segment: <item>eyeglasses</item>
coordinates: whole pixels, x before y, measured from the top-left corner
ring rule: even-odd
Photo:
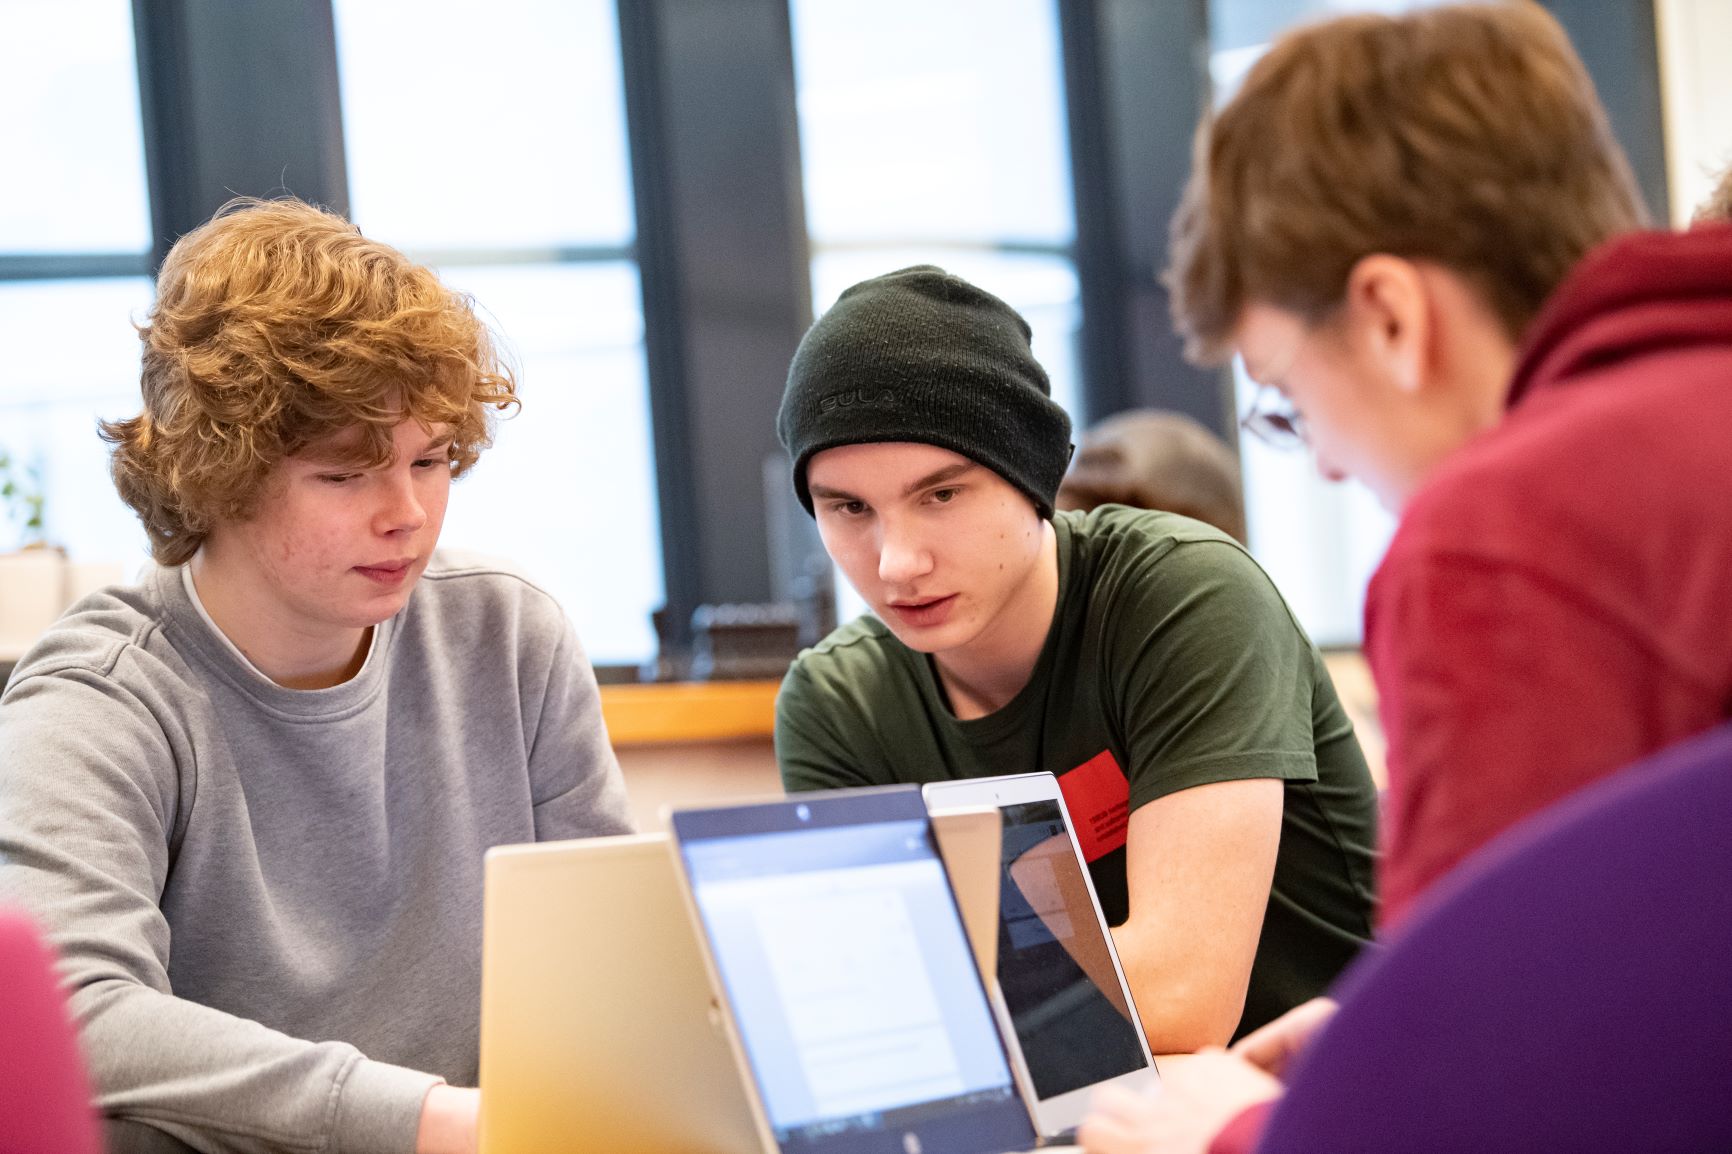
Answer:
[[[1249,409],[1240,420],[1241,427],[1269,445],[1281,449],[1301,448],[1309,444],[1309,437],[1303,415],[1277,388],[1268,384],[1260,384]]]

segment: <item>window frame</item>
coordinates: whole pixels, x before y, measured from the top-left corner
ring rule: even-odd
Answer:
[[[772,571],[771,545],[804,515],[793,501],[772,498],[781,456],[773,425],[789,358],[811,320],[810,270],[795,108],[791,28],[787,0],[617,0],[637,236],[630,253],[639,264],[671,647],[677,653],[689,644],[690,614],[699,604],[767,600],[786,583]],[[1208,0],[1058,0],[1077,230],[1074,251],[1082,303],[1081,367],[1084,408],[1095,419],[1138,405],[1177,409],[1234,438],[1231,377],[1189,367],[1171,333],[1160,271],[1165,266],[1166,226],[1190,161],[1191,134],[1207,99]],[[132,0],[153,242],[151,254],[0,254],[0,280],[153,274],[175,238],[201,223],[231,195],[290,192],[347,214],[348,196],[331,0],[236,5],[226,0]],[[1576,40],[1649,200],[1663,220],[1666,180],[1653,0],[1543,0]],[[573,250],[571,260],[605,255]]]

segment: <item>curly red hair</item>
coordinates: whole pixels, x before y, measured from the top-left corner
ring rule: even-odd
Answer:
[[[393,429],[406,418],[450,428],[450,466],[454,477],[467,471],[491,442],[493,414],[518,405],[514,380],[468,297],[445,288],[433,271],[361,233],[342,217],[299,201],[240,198],[225,204],[209,222],[178,240],[159,271],[156,302],[138,333],[143,343],[142,410],[136,417],[101,424],[101,435],[113,445],[112,472],[118,491],[145,524],[155,558],[164,565],[182,564],[195,553],[215,522],[249,517],[275,465],[313,445],[340,445],[345,460],[363,468],[391,460]]]

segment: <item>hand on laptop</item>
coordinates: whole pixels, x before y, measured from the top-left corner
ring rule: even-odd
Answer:
[[[454,1087],[442,1084],[433,1087],[424,1099],[415,1148],[416,1154],[475,1154],[478,1144],[479,1090]]]
[[[1275,1078],[1239,1056],[1211,1047],[1164,1066],[1159,1092],[1148,1096],[1116,1087],[1105,1087],[1094,1099],[1092,1112],[1078,1129],[1078,1141],[1089,1154],[1205,1154],[1218,1132],[1247,1107],[1279,1096],[1282,1087]]]

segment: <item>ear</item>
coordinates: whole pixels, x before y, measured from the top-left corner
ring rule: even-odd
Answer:
[[[1417,392],[1423,382],[1433,333],[1427,286],[1420,267],[1410,261],[1386,254],[1373,254],[1360,259],[1349,273],[1345,299],[1349,329],[1355,343],[1396,387],[1408,393]]]

